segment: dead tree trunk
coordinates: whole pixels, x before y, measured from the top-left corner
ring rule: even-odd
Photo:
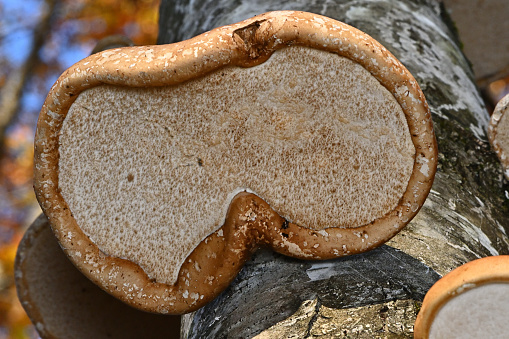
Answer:
[[[317,13],[342,21],[364,31],[387,47],[414,75],[425,94],[432,112],[439,148],[439,166],[432,191],[420,213],[402,232],[385,245],[369,253],[323,262],[308,262],[291,259],[266,251],[258,252],[226,291],[212,303],[187,317],[184,329],[186,338],[248,338],[262,333],[260,337],[329,337],[333,335],[372,337],[395,334],[411,336],[420,301],[433,283],[442,275],[460,265],[479,257],[509,253],[509,184],[503,177],[501,168],[487,142],[486,131],[489,115],[475,85],[469,64],[462,53],[457,38],[450,28],[449,19],[437,0],[403,0],[385,1],[361,0],[313,1],[181,0],[162,2],[160,10],[160,30],[159,43],[168,43],[188,38],[218,26],[236,22],[270,10],[299,10]]]

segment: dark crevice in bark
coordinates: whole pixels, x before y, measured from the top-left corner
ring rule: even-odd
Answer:
[[[321,304],[319,300],[318,300],[314,308],[314,313],[307,327],[307,330],[305,335],[304,338],[312,338],[312,336],[311,331],[316,322],[319,317],[320,308]]]

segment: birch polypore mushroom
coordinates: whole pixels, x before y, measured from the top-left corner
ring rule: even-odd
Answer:
[[[450,272],[432,286],[426,295],[416,321],[414,329],[415,338],[505,338],[509,332],[509,323],[506,318],[509,311],[509,256],[487,257],[470,262]]]
[[[509,114],[507,113],[509,110],[509,95],[504,96],[496,106],[491,118],[488,130],[489,140],[501,163],[503,168],[505,177],[509,180]]]
[[[19,245],[15,265],[15,273],[17,292],[23,306],[42,339],[51,338],[97,339],[104,338],[179,338],[180,317],[146,313],[131,307],[112,297],[91,282],[72,265],[59,246],[50,228],[47,218],[42,214],[29,228]]]
[[[218,295],[232,280],[254,249],[266,245],[281,253],[302,259],[326,259],[367,251],[389,240],[419,211],[430,189],[436,168],[437,152],[430,114],[425,99],[414,78],[394,56],[371,37],[350,26],[322,16],[300,12],[270,12],[233,25],[218,28],[186,41],[170,45],[113,49],[88,57],[67,70],[54,85],[40,113],[35,144],[36,188],[38,199],[65,251],[78,268],[108,292],[141,309],[165,313],[180,313],[195,310]]]

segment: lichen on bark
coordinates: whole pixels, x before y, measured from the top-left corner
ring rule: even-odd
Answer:
[[[288,318],[257,335],[254,339],[289,338],[332,338],[371,338],[375,339],[382,338],[413,338],[413,326],[422,302],[413,300],[398,300],[362,307],[339,309],[329,308],[319,304],[318,299],[304,301],[298,311]]]

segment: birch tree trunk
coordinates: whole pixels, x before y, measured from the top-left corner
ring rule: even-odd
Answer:
[[[266,338],[349,337],[370,337],[412,336],[414,321],[425,293],[440,276],[471,260],[490,255],[509,254],[509,184],[503,177],[501,168],[487,141],[486,130],[489,116],[474,82],[472,72],[462,52],[444,8],[436,0],[340,0],[336,1],[236,0],[207,1],[203,0],[163,0],[160,9],[160,30],[159,43],[168,43],[189,38],[217,26],[233,23],[270,10],[299,10],[317,13],[345,22],[367,33],[387,47],[414,75],[426,96],[432,114],[439,147],[439,165],[432,191],[419,214],[403,231],[386,244],[371,252],[335,260],[316,262],[294,260],[265,250],[257,252],[229,288],[212,303],[185,318],[183,329],[186,338],[247,338],[259,335]]]

